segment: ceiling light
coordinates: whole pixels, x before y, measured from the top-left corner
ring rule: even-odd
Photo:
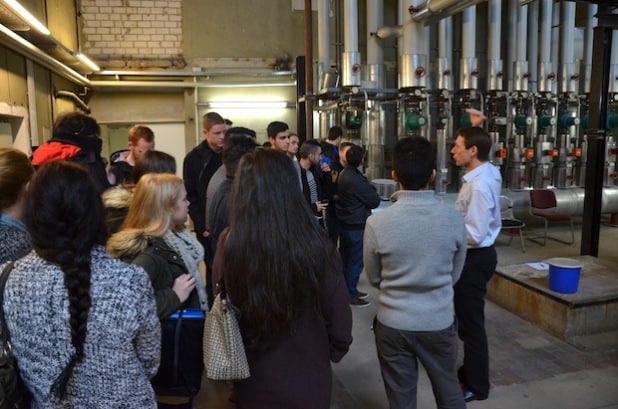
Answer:
[[[15,0],[4,0],[4,3],[16,13],[23,19],[32,27],[33,27],[41,33],[45,35],[50,35],[50,31],[36,18],[21,5]]]
[[[86,65],[94,71],[96,72],[100,71],[100,67],[85,55],[81,53],[77,52],[73,55]]]
[[[209,103],[209,107],[216,109],[280,109],[287,108],[287,101],[214,101]]]

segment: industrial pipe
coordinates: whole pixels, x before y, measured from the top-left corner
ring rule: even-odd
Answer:
[[[344,0],[343,4],[344,8],[344,51],[342,57],[342,86],[347,87],[360,86],[361,66],[361,58],[358,46],[358,0]]]
[[[318,23],[318,68],[319,88],[321,89],[326,87],[323,82],[324,74],[330,71],[330,35],[329,12],[329,0],[319,0],[317,13]]]
[[[367,43],[366,72],[366,80],[375,88],[383,88],[385,79],[383,66],[384,58],[384,54],[381,41],[375,34],[383,25],[383,18],[384,0],[367,0]]]
[[[90,114],[91,110],[89,106],[76,94],[72,92],[64,90],[58,90],[53,94],[57,98],[63,98],[71,100],[76,106],[86,114]]]
[[[593,44],[593,29],[597,24],[597,20],[595,16],[597,12],[598,6],[595,4],[589,4],[587,7],[587,12],[586,25],[584,33],[584,93],[588,94],[590,91],[592,58]]]
[[[501,0],[490,0],[489,5],[488,19],[489,21],[488,44],[488,80],[487,87],[488,91],[497,90],[502,90],[503,86],[502,84],[503,68],[500,51],[501,27]]]

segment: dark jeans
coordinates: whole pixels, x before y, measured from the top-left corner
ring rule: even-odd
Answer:
[[[340,252],[344,269],[346,283],[350,297],[355,298],[358,296],[357,285],[361,273],[363,269],[363,240],[364,230],[340,230]]]
[[[422,363],[430,379],[438,409],[462,409],[466,407],[456,374],[457,346],[457,339],[454,324],[445,329],[437,331],[409,331],[399,330],[385,326],[375,319],[374,326],[376,345],[382,374],[390,409],[416,409],[417,402],[418,360]]]
[[[468,249],[465,264],[460,278],[454,287],[454,300],[458,329],[458,334],[464,345],[464,353],[463,366],[459,372],[460,380],[473,392],[481,398],[486,398],[489,393],[489,364],[488,345],[485,327],[484,307],[487,283],[495,271],[497,260],[496,252],[493,246],[479,249]]]

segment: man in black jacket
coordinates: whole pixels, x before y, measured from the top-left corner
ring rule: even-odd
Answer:
[[[205,228],[206,196],[206,191],[210,180],[213,175],[222,164],[222,148],[226,127],[223,117],[215,112],[210,112],[203,115],[202,122],[204,141],[187,154],[183,163],[183,177],[187,194],[187,198],[190,202],[189,213],[193,223],[196,236],[204,248],[205,258],[207,269],[207,282],[206,286],[209,300],[213,300],[211,273],[211,268],[208,264],[212,257],[210,253],[209,233]]]
[[[352,305],[361,307],[368,306],[368,302],[361,298],[367,295],[359,292],[356,287],[363,268],[363,237],[366,220],[371,213],[371,209],[377,208],[380,203],[380,197],[375,188],[358,169],[363,160],[363,150],[360,146],[352,145],[347,149],[346,156],[347,165],[339,175],[338,184],[338,199],[336,203],[337,220],[340,232],[340,251],[344,267],[345,276]]]

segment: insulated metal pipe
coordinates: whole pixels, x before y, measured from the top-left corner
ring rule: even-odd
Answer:
[[[586,25],[584,33],[584,93],[589,93],[590,91],[591,74],[593,43],[593,30],[597,24],[597,20],[595,16],[598,8],[597,4],[589,4],[587,7],[587,12]],[[615,44],[613,40],[611,44]]]
[[[401,6],[400,13],[403,17],[402,26],[401,48],[400,81],[399,88],[420,87],[425,87],[426,83],[426,78],[425,74],[427,70],[427,57],[424,53],[425,49],[424,29],[423,24],[416,21],[409,17],[409,11],[406,3],[401,2]],[[421,5],[425,1],[421,0],[413,0],[413,7]],[[415,70],[422,70],[422,75],[415,74]]]
[[[539,48],[540,62],[551,62],[551,39],[552,19],[553,15],[552,6],[553,0],[541,0],[540,25],[540,46]]]
[[[361,60],[358,45],[358,0],[344,0],[344,50],[342,58],[342,86],[360,86],[361,66]]]
[[[560,34],[560,48],[561,70],[562,75],[561,82],[561,92],[578,92],[577,70],[574,63],[574,51],[573,51],[575,23],[575,2],[563,1],[561,5]]]
[[[463,10],[462,21],[462,53],[460,79],[460,89],[478,89],[478,72],[477,61],[475,57],[476,53],[476,5]]]
[[[528,25],[527,23],[528,31],[527,39],[528,43],[527,58],[529,65],[530,76],[529,87],[530,92],[536,92],[538,88],[538,83],[539,79],[538,74],[538,49],[539,33],[538,29],[539,25],[539,9],[537,1],[534,1],[528,5]]]
[[[488,78],[487,88],[489,91],[494,90],[502,90],[503,86],[502,84],[503,68],[500,50],[502,8],[501,5],[501,0],[490,0],[489,5],[488,18],[489,22],[488,43]]]
[[[383,18],[384,0],[367,0],[367,37],[366,80],[375,88],[384,88],[384,72],[383,68],[384,54],[381,41],[376,34],[383,24]]]
[[[515,90],[515,74],[514,66],[516,59],[517,28],[517,11],[518,5],[517,0],[509,0],[508,5],[508,10],[507,14],[508,18],[507,49],[507,75],[509,91]]]
[[[527,31],[527,12],[528,6],[527,5],[523,6],[520,6],[517,11],[517,26],[516,57],[516,61],[526,61]]]
[[[326,86],[322,82],[323,74],[330,71],[330,40],[329,7],[329,0],[319,0],[317,13],[318,23],[318,77],[320,80],[320,84],[319,88],[323,88]]]

